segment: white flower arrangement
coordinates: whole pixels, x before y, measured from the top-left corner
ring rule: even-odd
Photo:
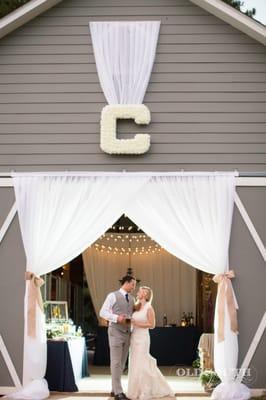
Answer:
[[[143,104],[114,104],[105,106],[102,110],[101,117],[101,139],[100,146],[103,151],[110,154],[142,154],[148,151],[150,146],[150,135],[146,134],[137,134],[131,139],[117,139],[117,134],[116,130],[117,124],[117,119],[134,119],[136,124],[149,124],[150,120],[150,110]]]

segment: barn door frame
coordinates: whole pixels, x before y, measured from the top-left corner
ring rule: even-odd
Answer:
[[[266,249],[245,207],[240,198],[239,194],[236,191],[234,201],[258,249],[262,256],[264,261],[266,261]],[[241,382],[243,378],[243,373],[249,366],[266,327],[266,310],[262,317],[256,332],[250,345],[236,379]],[[0,394],[7,394],[11,391],[21,386],[21,382],[19,378],[10,356],[0,333],[0,352],[3,356],[9,372],[15,386],[15,387],[0,387]],[[266,177],[236,177],[236,187],[266,187]],[[0,246],[17,212],[16,202],[14,202],[5,220],[0,229]],[[0,188],[5,187],[13,187],[13,183],[11,178],[1,178],[1,176],[6,174],[0,174]]]

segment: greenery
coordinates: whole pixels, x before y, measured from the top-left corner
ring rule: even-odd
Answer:
[[[29,1],[30,0],[0,0],[0,18],[4,17],[4,16],[13,11],[19,7],[23,5]]]
[[[241,9],[241,8],[245,3],[244,1],[234,0],[222,0],[222,1],[231,6],[242,12]],[[245,14],[250,17],[252,18],[256,13],[256,9],[254,8],[253,8],[249,10],[246,10]]]
[[[199,378],[201,383],[204,387],[206,389],[212,389],[222,382],[221,381],[219,377],[215,371],[211,370],[205,370],[202,372],[201,373]]]
[[[63,337],[63,335],[61,331],[59,330],[54,330],[48,329],[47,332],[47,339],[53,339],[60,336]]]
[[[192,363],[192,367],[195,368],[200,368],[200,358],[195,359]]]

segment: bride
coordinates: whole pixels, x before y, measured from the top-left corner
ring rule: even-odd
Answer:
[[[155,328],[155,315],[154,310],[151,304],[153,295],[152,291],[149,287],[141,286],[137,294],[138,302],[135,307],[136,311],[133,313],[131,322],[133,327],[130,344],[128,380],[128,391],[127,396],[131,399],[147,400],[153,398],[158,398],[168,396],[175,396],[166,380],[158,368],[156,360],[149,354],[150,340],[149,329]]]

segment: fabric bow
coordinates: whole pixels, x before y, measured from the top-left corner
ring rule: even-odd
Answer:
[[[41,294],[40,287],[44,284],[44,280],[41,278],[36,276],[34,273],[27,271],[25,274],[25,280],[29,280],[28,294],[27,321],[27,332],[28,336],[32,337],[36,337],[36,306],[38,305],[43,313],[44,310],[43,307],[42,295]]]
[[[227,302],[227,304],[230,322],[230,327],[233,332],[238,333],[237,310],[234,297],[232,284],[230,280],[236,276],[233,270],[230,270],[225,273],[216,275],[213,277],[213,281],[218,284],[218,342],[224,341],[224,332],[225,310],[225,306]]]

